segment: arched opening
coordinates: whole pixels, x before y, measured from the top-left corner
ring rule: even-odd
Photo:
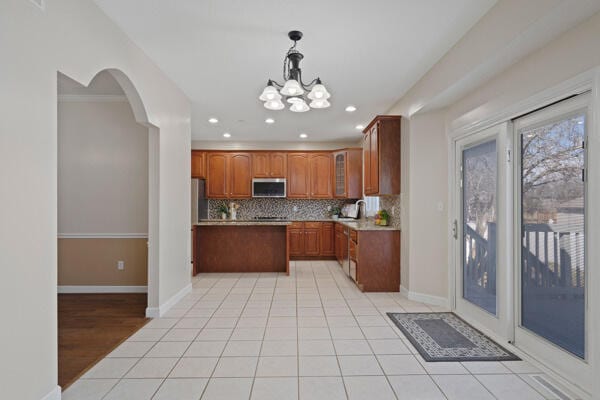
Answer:
[[[158,128],[150,124],[139,94],[130,80],[121,70],[108,69],[99,72],[86,86],[58,72],[57,78],[58,98],[58,259],[59,383],[63,389],[124,340],[145,324],[147,311],[158,306],[158,290],[157,245],[158,223]]]

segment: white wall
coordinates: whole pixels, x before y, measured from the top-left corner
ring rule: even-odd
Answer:
[[[127,101],[58,101],[58,234],[108,234],[112,233],[127,234],[148,234],[148,129],[135,121],[131,108]]]
[[[153,238],[151,251],[157,252],[160,265],[157,302],[162,304],[190,282],[188,255],[189,251],[190,129],[190,108],[188,98],[89,0],[47,0],[45,11],[41,11],[33,2],[21,0],[3,0],[0,4],[0,58],[2,62],[0,77],[0,181],[0,266],[4,279],[0,279],[0,304],[4,304],[3,323],[0,333],[0,384],[3,399],[39,400],[56,390],[57,376],[56,296],[57,214],[57,70],[86,85],[98,72],[107,68],[117,69],[130,79],[137,92],[128,86],[126,92],[130,98],[139,96],[145,108],[135,108],[136,116],[144,117],[158,129],[159,184],[157,201],[159,238]]]
[[[447,144],[444,126],[444,114],[439,112],[414,115],[408,124],[409,148],[409,167],[408,208],[407,212],[408,226],[405,231],[403,223],[403,234],[407,234],[410,248],[408,262],[408,284],[404,286],[411,292],[443,298],[447,298],[447,250],[448,190],[447,167],[448,163]],[[441,203],[442,211],[437,208]]]

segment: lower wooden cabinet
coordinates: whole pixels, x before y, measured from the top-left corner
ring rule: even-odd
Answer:
[[[334,222],[322,222],[321,229],[321,255],[326,256],[335,256],[335,247]]]
[[[351,278],[355,280],[360,290],[364,292],[398,292],[400,288],[400,231],[386,230],[362,231],[350,230],[349,251]]]
[[[327,259],[333,258],[335,254],[334,228],[332,222],[320,222],[309,221],[305,222],[293,222],[289,229],[290,253],[290,257],[298,259],[318,259],[322,258]]]
[[[289,253],[291,257],[298,256],[302,256],[304,253],[304,232],[303,228],[295,228],[291,227],[289,230]]]

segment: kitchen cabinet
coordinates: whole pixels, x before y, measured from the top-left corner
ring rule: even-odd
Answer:
[[[246,198],[250,198],[252,194],[251,189],[251,168],[252,162],[250,153],[226,153],[216,152],[207,154],[207,188],[206,192],[208,198],[230,198],[235,199]]]
[[[207,171],[206,194],[208,198],[229,198],[228,176],[227,172],[228,172],[228,153],[209,153],[207,157]]]
[[[316,198],[314,199],[324,198],[333,198],[332,185],[332,157],[330,153],[313,153],[309,155],[310,177],[310,198]]]
[[[334,224],[331,222],[308,221],[302,222],[294,222],[289,226],[290,253],[290,257],[297,259],[333,259],[336,254],[336,249],[334,239]]]
[[[297,256],[302,256],[304,253],[304,231],[302,223],[299,223],[300,227],[294,227],[294,225],[290,226],[289,231],[289,251],[290,257]]]
[[[287,175],[287,198],[303,198],[326,199],[333,197],[332,184],[332,158],[331,153],[289,153],[287,161],[288,174]]]
[[[229,168],[230,190],[230,198],[238,199],[243,198],[251,198],[252,194],[251,159],[251,155],[247,153],[231,153],[229,156]]]
[[[202,151],[193,150],[191,156],[191,178],[206,179],[206,152]]]
[[[304,230],[304,256],[317,256],[321,255],[321,222],[306,222]]]
[[[321,222],[320,245],[320,255],[325,256],[335,256],[335,246],[334,223],[332,222]]]
[[[390,230],[357,231],[350,229],[349,234],[349,275],[356,283],[362,292],[398,292],[400,288],[400,231]]]
[[[342,225],[336,222],[335,227],[335,253],[337,261],[342,265],[345,259],[347,251],[348,239],[344,232],[346,228]]]
[[[401,147],[401,116],[378,116],[364,129],[363,146],[363,176],[364,194],[369,196],[388,195],[400,195],[400,169]]]
[[[287,174],[287,154],[280,152],[256,152],[252,154],[252,162],[253,178],[285,178]]]
[[[334,173],[334,198],[340,198],[357,199],[362,197],[362,167],[361,148],[355,149],[346,149],[333,153]]]
[[[309,156],[305,153],[289,153],[287,162],[288,166],[287,183],[287,198],[309,198],[310,175],[309,164]]]

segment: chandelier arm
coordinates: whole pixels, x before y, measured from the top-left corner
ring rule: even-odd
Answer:
[[[300,82],[299,82],[303,88],[304,89],[308,91],[309,91],[313,88],[311,87],[321,79],[319,78],[314,78],[310,83],[306,84],[300,79]],[[300,76],[301,78],[301,75]]]
[[[283,85],[279,83],[274,80],[271,79],[270,81],[273,85],[274,86],[275,86],[281,89],[281,87],[282,89],[284,85]]]

